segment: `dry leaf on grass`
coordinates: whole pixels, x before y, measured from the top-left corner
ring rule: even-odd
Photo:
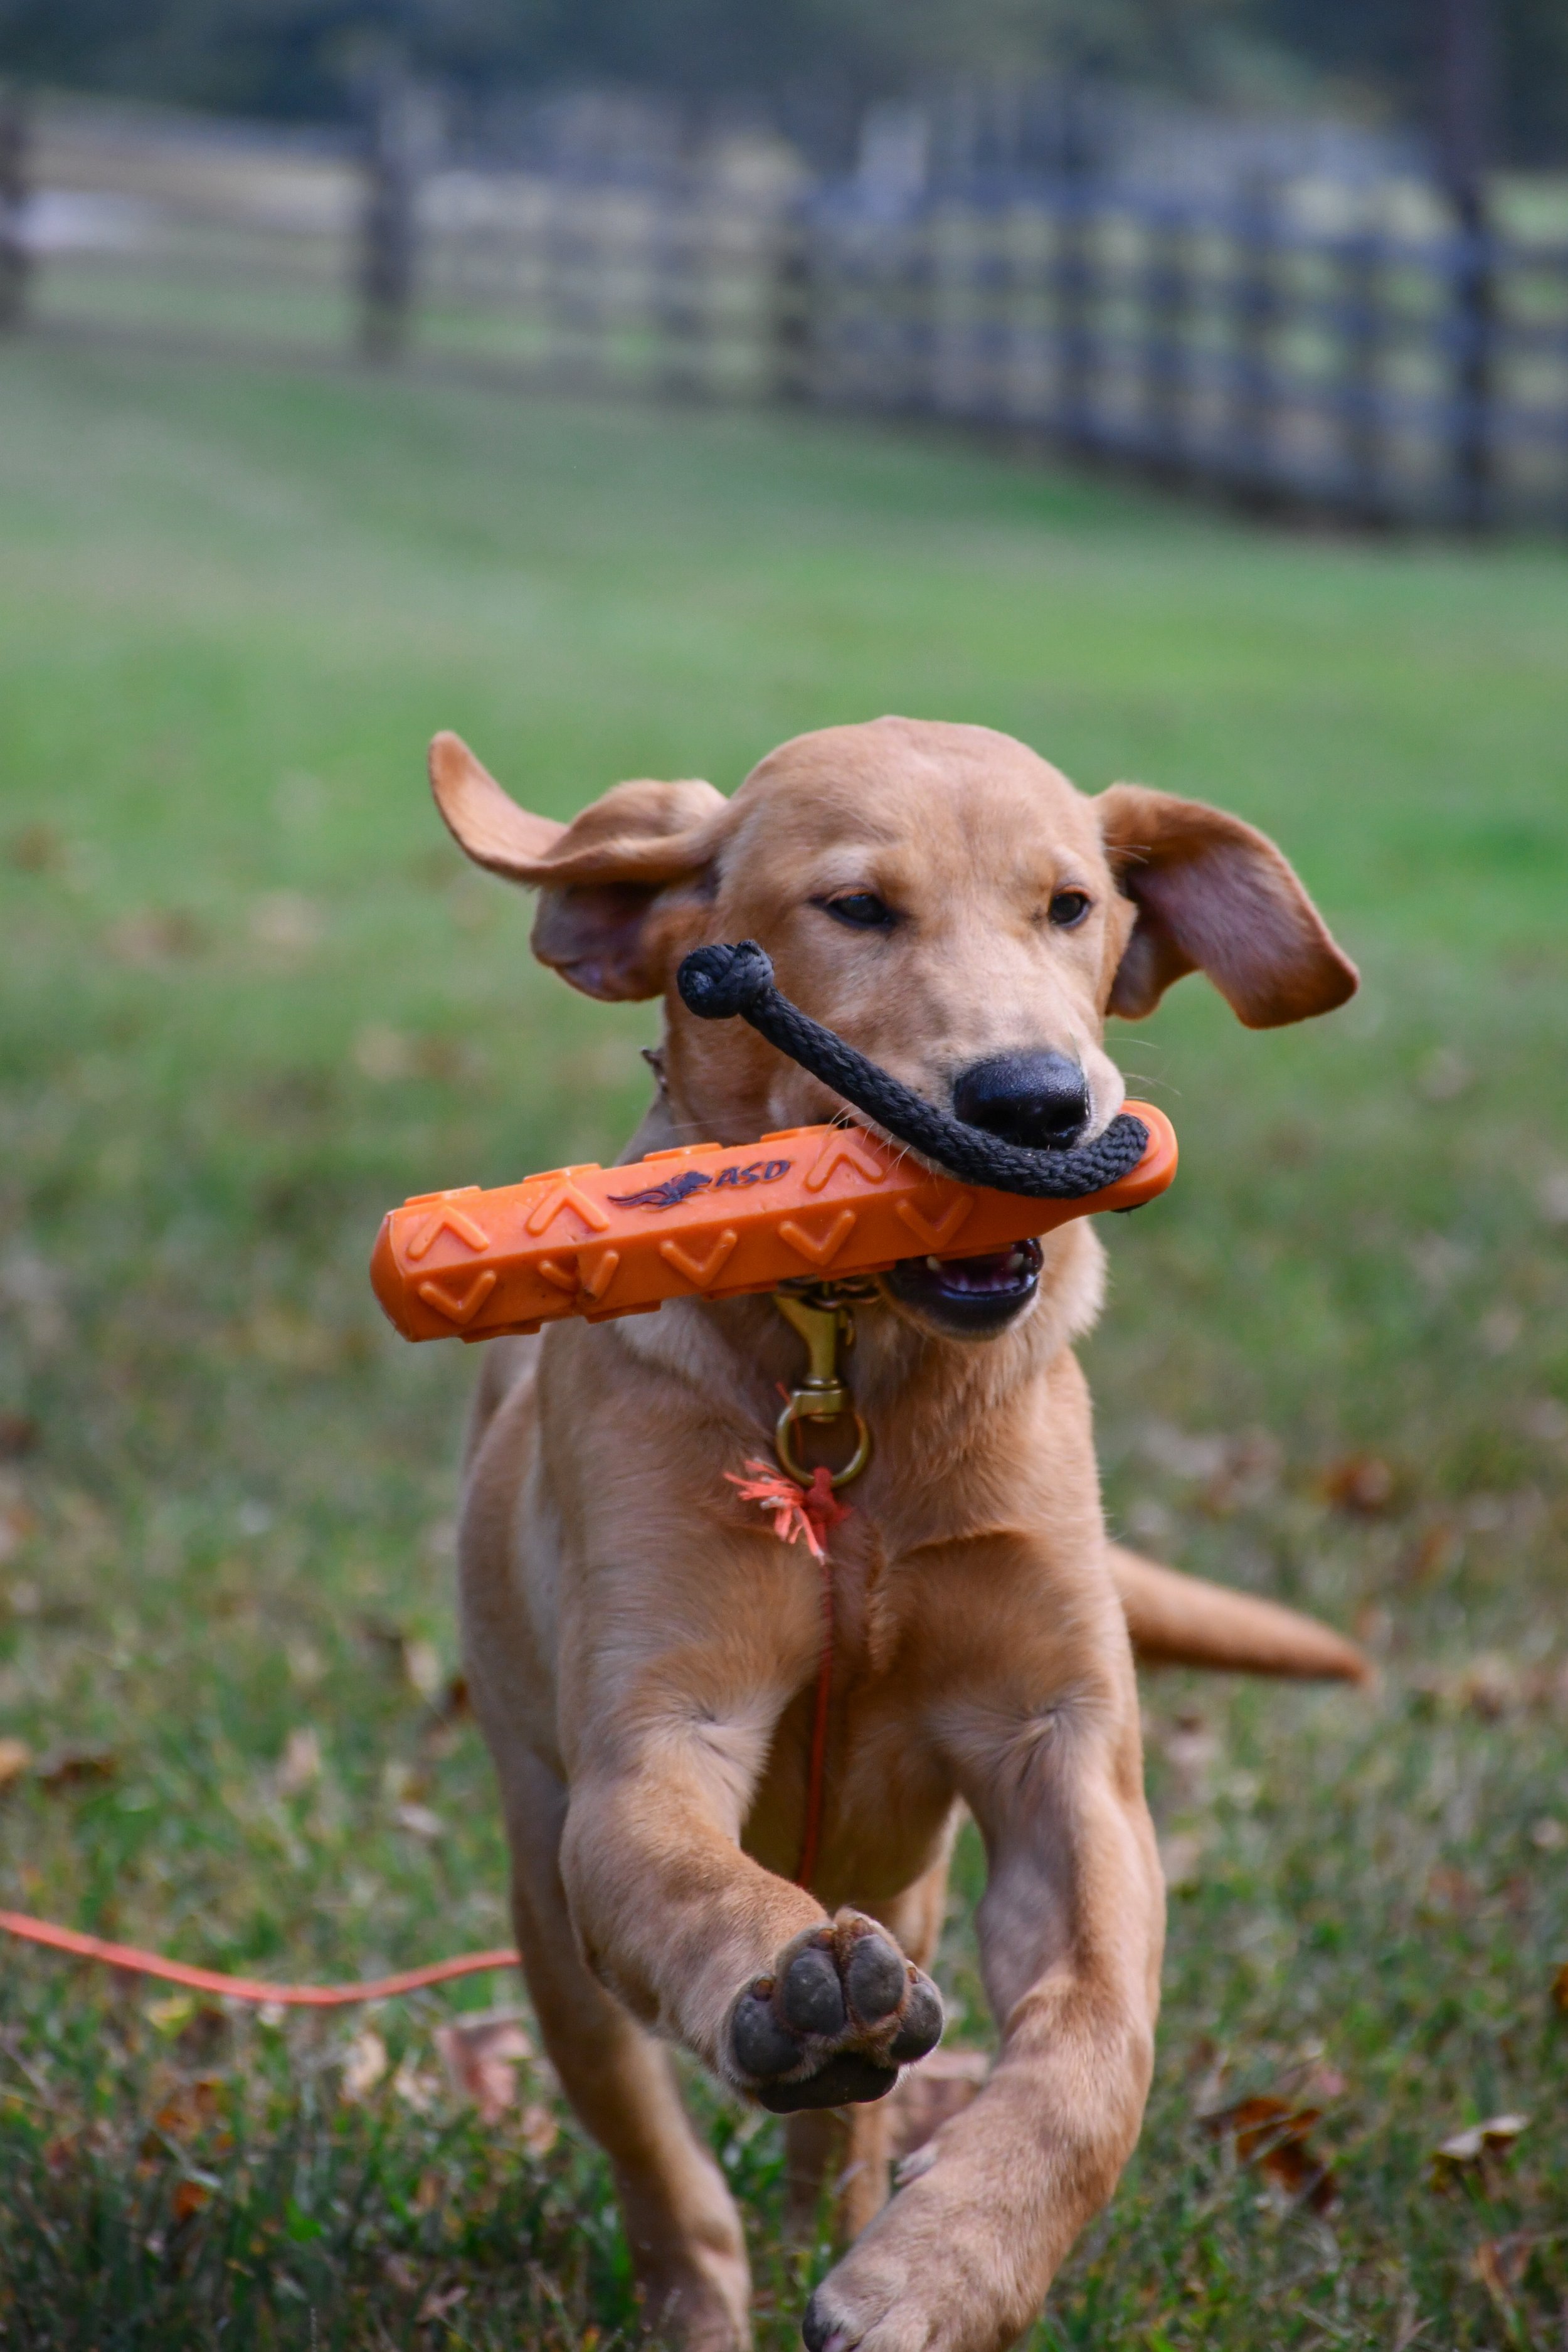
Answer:
[[[174,2140],[189,2139],[206,2130],[217,2118],[221,2111],[222,2078],[209,2074],[177,2086],[153,2116],[155,2130]]]
[[[118,1756],[105,1748],[61,1747],[42,1757],[36,1769],[37,1780],[53,1793],[91,1782],[100,1782],[114,1777],[120,1769]]]
[[[432,2109],[439,2095],[439,2080],[420,2067],[413,2053],[408,2053],[402,2060],[393,2078],[392,2088],[395,2095],[416,2114],[426,2114]]]
[[[388,2057],[384,2042],[374,2030],[368,2027],[361,2030],[349,2045],[342,2061],[340,2092],[344,2101],[353,2104],[364,2102],[386,2074]]]
[[[1568,1962],[1563,1962],[1557,1969],[1552,1979],[1552,1997],[1553,2004],[1560,2012],[1568,2014]]]
[[[437,2029],[434,2039],[454,2095],[476,2107],[482,2122],[492,2125],[518,2103],[517,2063],[532,2059],[532,2047],[528,2036],[516,2018],[501,2016],[468,2021],[458,2021]]]
[[[1504,2154],[1529,2126],[1530,2117],[1520,2114],[1502,2114],[1453,2134],[1439,2144],[1434,2152],[1434,2163],[1440,2173],[1483,2163],[1487,2158]]]
[[[320,1778],[322,1766],[321,1749],[319,1735],[312,1727],[297,1727],[289,1734],[275,1776],[275,1783],[279,1796],[289,1797],[298,1796]]]
[[[37,1449],[41,1438],[41,1426],[33,1415],[14,1411],[0,1412],[0,1460],[18,1459]]]
[[[1395,1496],[1395,1477],[1388,1463],[1370,1453],[1356,1453],[1335,1463],[1322,1475],[1321,1486],[1326,1498],[1336,1507],[1358,1516],[1370,1517],[1387,1511]]]
[[[26,1773],[32,1761],[32,1751],[24,1741],[12,1738],[2,1738],[0,1741],[0,1792],[4,1790]]]
[[[417,2315],[418,2324],[429,2324],[443,2319],[465,2301],[468,2291],[466,2285],[455,2284],[443,2290],[432,2290],[421,2304]]]
[[[1204,2116],[1201,2120],[1215,2137],[1231,2140],[1239,2161],[1257,2164],[1273,2187],[1294,2201],[1304,2202],[1315,2212],[1325,2213],[1337,2202],[1338,2188],[1330,2166],[1310,2145],[1310,2130],[1321,2119],[1319,2108],[1296,2108],[1281,2098],[1260,2095]]]
[[[190,2179],[184,2179],[175,2186],[172,2200],[173,2220],[178,2224],[189,2221],[210,2201],[210,2190],[201,2183]]]
[[[1515,2232],[1500,2238],[1481,2241],[1471,2256],[1472,2273],[1500,2305],[1510,2305],[1523,2274],[1535,2238],[1531,2232]]]
[[[524,2108],[520,2120],[519,2134],[525,2150],[536,2159],[542,2159],[552,2152],[560,2136],[560,2125],[552,2109],[533,2102]]]
[[[1173,1895],[1190,1891],[1200,1885],[1204,1849],[1202,1838],[1194,1832],[1183,1832],[1173,1833],[1159,1841],[1159,1854],[1167,1894]]]
[[[404,1801],[394,1808],[394,1820],[399,1828],[426,1842],[433,1843],[440,1839],[444,1832],[444,1824],[440,1816],[426,1806],[414,1801]]]

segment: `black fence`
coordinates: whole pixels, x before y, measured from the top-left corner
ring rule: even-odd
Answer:
[[[443,158],[434,122],[405,88],[376,111],[377,136],[363,142],[294,140],[233,126],[63,106],[0,110],[0,321],[283,352],[357,350],[385,363],[405,354],[539,383],[699,398],[805,403],[995,428],[1263,504],[1302,506],[1376,522],[1568,525],[1568,205],[1549,188],[1511,187],[1487,211],[1460,215],[1430,186],[1251,177],[1229,197],[1173,198],[1070,175],[894,192],[865,177],[814,181],[775,142],[738,136],[654,173]]]

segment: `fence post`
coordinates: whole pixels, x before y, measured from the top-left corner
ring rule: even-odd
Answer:
[[[1056,196],[1057,244],[1054,274],[1054,314],[1057,356],[1054,431],[1069,448],[1087,451],[1096,440],[1089,400],[1094,356],[1090,320],[1093,289],[1089,186],[1086,175],[1074,172],[1062,182]]]
[[[0,331],[17,329],[24,321],[30,262],[25,230],[25,214],[28,195],[29,126],[26,103],[19,89],[0,88]]]
[[[1185,406],[1189,286],[1186,219],[1179,205],[1151,202],[1144,212],[1145,261],[1142,289],[1144,321],[1143,348],[1143,433],[1146,458],[1160,474],[1173,477],[1180,471],[1186,455]]]
[[[767,397],[792,404],[809,400],[812,391],[813,238],[815,226],[807,206],[795,200],[782,212],[773,229],[768,318]]]
[[[364,194],[359,255],[359,346],[363,358],[381,364],[395,359],[405,346],[413,307],[417,259],[417,199],[420,178],[428,160],[434,128],[428,101],[418,90],[402,58],[385,54],[368,76]]]
[[[1497,93],[1497,43],[1492,0],[1438,0],[1438,156],[1455,226],[1447,249],[1447,342],[1452,366],[1452,425],[1449,449],[1454,519],[1466,530],[1485,530],[1495,519],[1494,451],[1490,411],[1495,391],[1496,256],[1487,211],[1485,176],[1494,141]]]
[[[1478,531],[1487,530],[1495,520],[1495,487],[1491,422],[1496,316],[1493,244],[1480,187],[1474,184],[1452,192],[1456,231],[1447,245],[1448,345],[1452,361],[1452,425],[1449,448],[1454,519],[1462,529]]]
[[[1244,497],[1263,501],[1278,488],[1273,463],[1272,436],[1276,387],[1272,360],[1272,336],[1280,303],[1274,268],[1278,256],[1276,191],[1263,175],[1252,175],[1243,184],[1230,230],[1237,252],[1232,306],[1235,341],[1231,373],[1231,453],[1226,467]]]
[[[1347,504],[1364,523],[1385,520],[1382,475],[1384,453],[1382,386],[1380,378],[1383,240],[1374,226],[1368,222],[1355,230],[1342,249],[1342,270],[1344,334],[1342,404]]]

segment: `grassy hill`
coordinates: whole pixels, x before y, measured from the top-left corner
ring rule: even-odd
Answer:
[[[404,1347],[378,1319],[363,1267],[380,1211],[409,1192],[610,1153],[637,1115],[652,1011],[587,1004],[530,962],[525,901],[462,866],[422,786],[425,740],[455,725],[524,802],[562,817],[624,775],[706,775],[725,789],[788,733],[893,709],[1015,730],[1093,790],[1120,775],[1221,802],[1277,835],[1366,975],[1359,1000],[1308,1031],[1249,1036],[1195,980],[1120,1049],[1183,1136],[1180,1186],[1112,1235],[1113,1303],[1089,1350],[1112,1518],[1151,1550],[1356,1626],[1384,1669],[1375,1696],[1151,1680],[1150,1783],[1176,1885],[1158,2085],[1135,2166],[1058,2287],[1040,2346],[1558,2346],[1568,2296],[1568,2021],[1551,1997],[1568,1948],[1568,572],[1557,552],[1268,535],[960,446],[824,422],[523,402],[436,383],[257,372],[16,345],[0,354],[0,1901],[218,1966],[289,1978],[354,1976],[506,1939],[501,1838],[478,1735],[450,1712],[453,1459],[472,1360]],[[0,2341],[35,2347],[611,2344],[636,2320],[606,2182],[532,2066],[493,2129],[449,2092],[433,2052],[440,2023],[517,1997],[500,1979],[325,2023],[223,2013],[0,1945]],[[763,2343],[784,2346],[826,2250],[782,2251],[776,2129],[693,2089],[754,2221]],[[1338,2197],[1321,2211],[1200,2117],[1254,2095],[1310,2106]],[[960,2039],[987,2036],[960,1902],[944,1967]],[[1481,2163],[1433,2166],[1445,2137],[1504,2112],[1531,2121]]]

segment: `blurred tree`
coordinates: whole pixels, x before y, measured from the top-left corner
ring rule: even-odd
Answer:
[[[1226,58],[1247,42],[1297,61],[1360,106],[1408,122],[1432,118],[1434,0],[0,0],[0,67],[50,80],[281,116],[341,116],[348,101],[356,57],[368,44],[395,37],[418,64],[477,92],[500,87],[610,79],[706,96],[826,93],[841,111],[932,78],[1079,71],[1125,77],[1203,96],[1224,85]],[[1496,0],[1506,148],[1521,161],[1568,156],[1568,4],[1563,0]]]

